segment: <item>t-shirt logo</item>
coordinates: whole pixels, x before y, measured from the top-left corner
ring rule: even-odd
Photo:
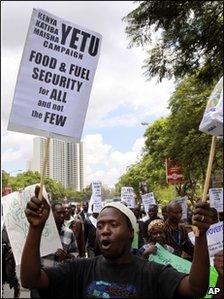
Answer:
[[[135,286],[126,284],[128,285],[123,284],[113,283],[102,281],[94,281],[89,284],[89,285],[87,289],[87,297],[90,298],[137,298],[137,292]]]

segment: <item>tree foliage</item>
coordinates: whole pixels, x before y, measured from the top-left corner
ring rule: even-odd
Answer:
[[[139,181],[146,181],[150,190],[156,193],[158,197],[158,202],[169,199],[170,195],[165,178],[165,167],[164,163],[166,158],[170,158],[179,162],[182,167],[184,178],[184,183],[175,185],[177,196],[183,196],[187,195],[192,204],[200,194],[205,178],[211,142],[211,135],[206,134],[199,131],[199,126],[210,94],[214,87],[214,83],[209,85],[199,84],[195,77],[188,77],[180,82],[169,101],[169,107],[171,112],[168,117],[158,119],[151,125],[149,125],[145,133],[145,140],[144,153],[142,158],[138,163],[133,165],[120,179],[117,185],[120,189],[123,186],[132,186],[139,195],[138,186]],[[223,151],[222,153],[223,140],[217,142],[216,152],[212,170],[214,175],[221,173],[223,166]],[[167,191],[169,195],[164,197]]]
[[[10,174],[3,170],[2,171],[2,186],[3,188],[9,185],[9,180]]]
[[[50,195],[52,202],[57,201],[62,201],[66,197],[69,203],[71,201],[80,202],[86,200],[90,200],[91,195],[92,191],[91,185],[88,186],[81,191],[78,191],[71,188],[64,188],[61,183],[57,182],[50,178],[46,177],[44,183],[46,190]],[[10,176],[10,174],[3,170],[2,173],[2,187],[9,186],[11,187],[13,192],[31,185],[40,183],[40,173],[38,172],[27,171],[17,175],[18,176]],[[116,194],[115,190],[109,188],[105,186],[102,186],[102,198],[113,198]]]
[[[146,69],[145,74],[149,79],[158,75],[160,82],[164,77],[169,79],[173,77],[176,79],[182,78],[186,75],[195,75],[204,82],[210,82],[221,77],[223,70],[222,66],[223,52],[223,1],[138,1],[140,3],[138,7],[123,18],[127,23],[126,32],[130,40],[130,46],[139,46],[148,47],[152,41],[152,34],[157,33],[156,43],[154,47],[148,51],[148,57],[145,61],[144,69]]]

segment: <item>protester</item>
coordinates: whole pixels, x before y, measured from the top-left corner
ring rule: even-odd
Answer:
[[[163,206],[161,209],[163,220],[166,221],[167,219],[167,214],[166,210],[167,206]]]
[[[62,246],[62,248],[60,248],[54,253],[48,255],[41,258],[41,262],[42,266],[54,266],[63,261],[67,259],[72,259],[78,256],[78,248],[75,237],[74,233],[68,228],[64,225],[64,221],[66,213],[65,214],[65,209],[62,203],[55,202],[57,203],[53,203],[51,207],[56,225],[60,238]],[[39,294],[37,290],[33,287],[30,291],[31,298],[39,298]],[[34,191],[37,193],[39,189],[39,185],[38,188]]]
[[[96,232],[97,218],[99,214],[99,213],[92,212],[92,214],[88,217],[85,218],[84,223],[84,238],[85,246],[87,253],[88,258],[91,258],[100,254],[101,253],[99,249],[99,247],[96,241]],[[94,205],[92,205],[92,210],[93,212]]]
[[[158,215],[158,206],[155,204],[150,204],[148,208],[148,213],[149,219],[144,222],[143,227],[143,236],[144,244],[148,243],[147,242],[148,236],[148,226],[150,222],[157,219],[161,219]]]
[[[19,298],[20,296],[20,286],[19,281],[16,274],[16,267],[15,260],[13,254],[8,236],[8,234],[5,226],[4,225],[2,232],[2,290],[4,293],[4,289],[3,289],[5,284],[9,284],[10,289],[14,288],[14,293],[13,298]]]
[[[76,211],[75,212],[76,216],[79,215],[80,211],[81,213],[81,203],[77,203],[76,206]]]
[[[64,209],[64,218],[65,220],[69,220],[71,211],[71,208],[68,202],[64,202],[63,201],[62,206]]]
[[[71,220],[69,227],[73,232],[76,238],[77,246],[78,246],[78,250],[79,254],[78,257],[85,257],[85,247],[84,236],[83,227],[82,229],[83,224],[82,220],[81,220],[77,218],[73,220]]]
[[[72,231],[68,228],[64,226],[65,212],[63,205],[60,203],[54,203],[52,206],[52,210],[55,221],[57,228],[61,241],[63,248],[64,249],[58,249],[54,257],[56,261],[61,261],[65,259],[75,258],[73,257],[77,256],[78,251],[76,240],[74,235]]]
[[[186,225],[184,225],[180,223],[182,215],[182,208],[180,204],[174,201],[171,201],[167,206],[167,219],[165,222],[165,226],[166,240],[168,245],[174,248],[174,254],[181,256],[190,260],[191,261],[193,257],[193,255],[194,247],[189,238],[187,230],[185,226]]]
[[[157,248],[154,244],[158,243],[166,249],[172,253],[174,252],[174,249],[170,246],[166,244],[166,237],[164,229],[165,228],[165,224],[163,220],[159,219],[158,219],[150,222],[148,226],[148,235],[147,244],[143,245],[138,251],[138,255],[144,257],[142,258],[148,259],[149,255],[157,252]]]
[[[74,218],[75,218],[76,212],[76,206],[75,202],[70,202],[70,210],[71,208],[70,215]]]
[[[223,272],[223,250],[221,250],[215,254],[214,257],[214,266],[218,274],[218,280],[217,278],[216,288],[219,288],[220,291],[215,295],[214,294],[213,298],[224,298],[223,287],[223,277],[224,279]]]
[[[219,218],[217,210],[213,207],[211,207],[210,210],[212,216],[213,224],[217,223],[218,221],[219,223]]]
[[[88,218],[88,208],[89,204],[88,201],[83,201],[82,204],[82,210],[79,214],[81,217],[83,221],[84,221],[87,216]]]
[[[54,267],[45,267],[41,269],[39,250],[40,246],[41,236],[45,223],[49,215],[50,208],[45,199],[39,200],[38,197],[33,197],[27,204],[25,212],[27,218],[30,225],[23,251],[21,263],[21,279],[23,287],[37,287],[43,297],[50,298],[86,298],[119,297],[128,298],[132,297],[141,298],[168,298],[185,296],[186,297],[203,297],[207,290],[209,277],[209,259],[206,238],[206,232],[210,225],[210,221],[208,210],[209,206],[205,203],[198,203],[194,211],[193,224],[199,228],[201,234],[196,239],[193,263],[189,275],[179,272],[170,266],[167,266],[148,261],[132,255],[130,251],[136,224],[136,219],[132,211],[119,202],[110,203],[102,209],[97,220],[97,237],[102,253],[102,255],[89,259],[76,259],[61,263]]]
[[[65,202],[64,203],[63,201],[62,206],[64,209],[64,225],[67,227],[69,227],[70,221],[74,219],[71,214],[71,207],[69,203]]]
[[[136,218],[138,227],[138,248],[142,247],[143,245],[143,226],[144,224],[142,220],[141,219],[141,209],[140,205],[138,205],[136,204],[133,209],[131,209],[133,212]]]

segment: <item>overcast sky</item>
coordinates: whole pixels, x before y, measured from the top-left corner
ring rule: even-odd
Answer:
[[[19,66],[33,8],[40,8],[66,20],[97,32],[103,36],[101,52],[92,89],[82,137],[85,142],[85,146],[87,166],[87,176],[86,180],[88,184],[93,180],[101,180],[103,184],[112,187],[128,166],[137,161],[140,157],[144,141],[143,136],[146,126],[142,126],[141,122],[151,123],[160,117],[168,114],[167,106],[168,100],[174,90],[174,82],[165,80],[158,85],[155,78],[147,82],[143,74],[143,60],[147,57],[145,49],[136,48],[128,49],[129,42],[125,33],[125,24],[121,19],[139,5],[130,1],[67,1],[5,1],[1,3],[2,25],[2,55],[1,59],[2,65],[2,98],[2,169],[14,175],[20,170],[26,171],[26,161],[32,158],[33,145],[32,141],[35,136],[7,131],[8,123]]]

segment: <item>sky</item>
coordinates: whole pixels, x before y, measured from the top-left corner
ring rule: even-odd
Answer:
[[[1,112],[2,140],[1,151],[2,163],[1,168],[13,175],[26,171],[26,162],[32,158],[33,148],[33,135],[25,134],[9,131],[7,129],[19,67],[33,8],[40,8],[66,20],[97,32],[103,36],[101,52],[93,84],[83,131],[82,139],[85,143],[86,169],[86,183],[90,184],[93,180],[100,180],[104,186],[114,187],[119,178],[131,164],[135,163],[140,159],[144,142],[144,133],[147,127],[140,123],[145,122],[151,124],[157,119],[168,115],[168,101],[175,88],[173,81],[163,80],[162,83],[157,83],[157,78],[146,81],[142,67],[147,56],[147,51],[153,44],[148,45],[148,48],[128,48],[129,41],[125,32],[126,23],[121,19],[139,5],[131,1],[2,1],[1,6],[2,33],[1,70]]]

